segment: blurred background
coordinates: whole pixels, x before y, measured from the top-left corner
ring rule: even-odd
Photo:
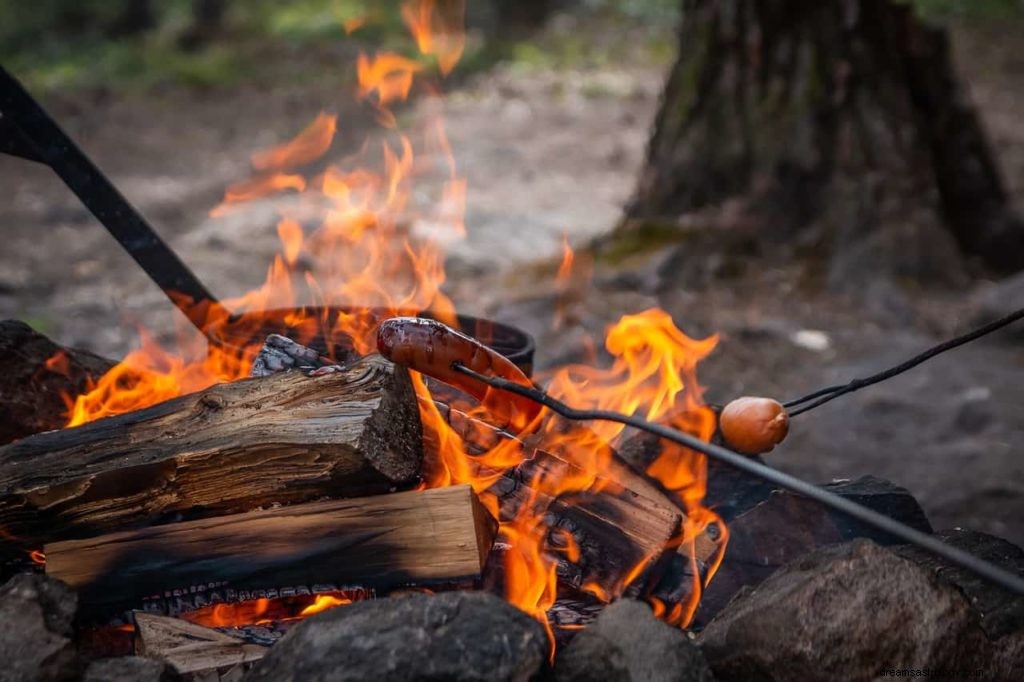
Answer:
[[[472,0],[466,4],[467,44],[459,66],[440,83],[448,138],[466,187],[466,238],[449,243],[446,290],[461,311],[520,325],[537,335],[540,367],[593,358],[605,327],[622,315],[662,306],[690,336],[720,335],[718,350],[698,371],[712,403],[748,393],[786,398],[886,367],[941,339],[1024,304],[1024,4],[1016,0],[625,0]],[[342,159],[380,131],[376,112],[353,98],[358,54],[383,49],[416,58],[415,48],[395,0],[152,0],[0,0],[0,63],[21,79],[218,296],[231,297],[259,285],[280,245],[273,202],[236,214],[211,218],[227,187],[249,176],[251,153],[292,138],[323,109],[339,114],[339,133],[332,153]],[[769,458],[778,467],[818,481],[874,474],[912,489],[938,529],[961,524],[1024,543],[1024,329],[1017,328],[947,355],[910,373],[796,419],[789,441]],[[0,161],[0,318],[19,318],[64,343],[118,359],[137,344],[140,324],[170,342],[181,316],[47,168],[4,156]],[[414,129],[437,114],[437,97],[417,90],[395,113],[401,127]]]

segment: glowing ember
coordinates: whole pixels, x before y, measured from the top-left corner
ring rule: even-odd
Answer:
[[[327,592],[322,594],[287,597],[274,599],[264,598],[247,601],[215,604],[193,611],[181,614],[179,618],[208,627],[233,627],[284,622],[308,617],[335,607],[351,604],[358,599],[365,598],[364,594],[352,592]]]
[[[208,345],[201,334],[183,329],[177,348],[169,351],[140,329],[142,345],[74,401],[68,426],[140,408],[217,383],[245,377],[268,328],[283,329],[300,344],[319,338],[346,344],[361,353],[371,352],[379,319],[430,309],[441,321],[454,322],[454,304],[440,291],[445,279],[442,239],[464,234],[465,182],[459,175],[440,119],[425,128],[421,145],[400,131],[387,105],[406,98],[429,69],[424,62],[394,52],[359,56],[357,96],[373,105],[386,129],[378,158],[368,148],[360,155],[311,175],[300,169],[328,153],[338,127],[336,118],[323,112],[291,141],[252,155],[253,177],[229,188],[213,216],[246,209],[245,202],[287,191],[300,194],[282,206],[277,229],[283,252],[270,266],[264,286],[224,304],[240,315],[228,321],[223,311],[211,311],[204,326],[209,334],[229,342]],[[666,312],[656,309],[625,316],[608,330],[604,345],[612,360],[610,367],[567,365],[546,377],[550,393],[574,406],[637,413],[709,440],[715,425],[714,414],[703,403],[695,366],[713,350],[717,339],[693,340],[678,329]],[[568,424],[545,413],[528,425],[535,441],[573,466],[573,474],[539,468],[528,483],[530,496],[502,526],[501,535],[510,546],[504,561],[507,600],[544,622],[558,592],[554,555],[576,563],[581,553],[570,534],[554,549],[544,518],[550,500],[615,486],[613,457],[624,427],[609,423]],[[468,455],[462,438],[438,411],[424,379],[414,374],[424,428],[440,446],[427,465],[426,487],[470,484],[496,517],[499,502],[487,489],[509,469],[521,463],[524,452],[515,440],[500,440],[489,450]],[[646,472],[676,496],[687,514],[683,529],[670,548],[696,557],[694,544],[711,523],[726,531],[716,515],[701,505],[706,489],[706,464],[703,456],[668,443]],[[403,4],[403,15],[422,54],[435,56],[440,73],[449,73],[464,50],[463,1],[412,0]],[[215,605],[184,617],[203,625],[226,626],[305,616],[351,601],[337,594],[312,597],[282,615],[278,599]],[[645,556],[612,586],[586,582],[582,589],[604,602],[618,597],[654,557]],[[660,617],[674,623],[689,623],[703,587],[696,583],[687,604],[652,603]],[[439,191],[412,185],[421,170],[440,158],[447,174]],[[574,256],[566,241],[558,282],[568,282],[573,276]],[[486,421],[488,416],[479,405],[458,405],[460,409]],[[345,26],[350,31],[361,25],[361,18]],[[425,161],[413,151],[426,149]]]

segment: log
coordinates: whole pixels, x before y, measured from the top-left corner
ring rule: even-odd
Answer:
[[[500,520],[507,521],[515,517],[521,504],[528,502],[543,510],[550,531],[547,540],[550,556],[556,560],[559,578],[563,585],[578,589],[586,585],[608,599],[638,594],[659,571],[664,548],[679,530],[684,515],[655,485],[614,456],[596,480],[594,488],[602,491],[560,496],[555,499],[531,489],[530,483],[541,470],[564,477],[583,478],[581,470],[562,456],[538,447],[537,436],[515,437],[448,405],[436,404],[441,414],[463,440],[470,455],[491,449],[500,441],[515,441],[520,449],[522,462],[499,478],[487,491],[496,497]],[[569,561],[564,550],[567,530],[580,550],[577,561]],[[502,559],[498,556],[491,562],[498,574],[489,578],[489,589],[502,591],[503,579],[497,566]],[[440,445],[433,429],[424,429],[426,452],[436,452]]]
[[[260,660],[269,648],[248,643],[243,640],[187,621],[138,611],[135,615],[136,635],[136,651],[138,655],[163,661],[170,664],[181,674],[196,674],[212,672]]]
[[[22,322],[11,320],[0,321],[0,416],[0,445],[32,434],[60,428],[66,424],[68,407],[63,396],[75,396],[87,390],[90,380],[98,379],[114,366],[113,362],[85,351],[62,347]]]
[[[413,484],[418,478],[422,455],[421,430],[416,402],[407,372],[378,356],[369,356],[336,373],[314,378],[295,372],[223,384],[131,413],[99,420],[75,428],[39,434],[0,448],[0,527],[39,546],[47,542],[145,526],[182,517],[197,518],[250,510],[261,506],[382,492]]]
[[[335,583],[380,588],[408,585],[441,585],[470,583],[479,580],[497,525],[467,485],[363,498],[326,501],[109,534],[90,539],[62,541],[46,545],[46,571],[78,591],[81,615],[87,618],[106,615],[149,596],[208,581],[217,581],[239,590],[282,584]]]

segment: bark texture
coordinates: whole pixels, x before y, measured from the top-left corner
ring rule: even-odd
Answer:
[[[999,271],[1012,271],[1024,268],[1024,224],[1010,209],[1008,198],[980,124],[953,71],[948,33],[917,18],[910,3],[876,0],[684,0],[678,59],[669,75],[648,152],[625,226],[675,221],[679,216],[741,196],[747,224],[756,224],[765,239],[800,243],[829,257],[831,283],[859,286],[851,262],[871,261],[871,270],[919,278],[947,278],[958,250]]]

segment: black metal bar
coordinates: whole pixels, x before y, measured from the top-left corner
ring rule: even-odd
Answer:
[[[12,75],[0,65],[0,107],[5,127],[20,133],[21,139],[12,135],[11,151],[25,159],[24,146],[29,145],[28,155],[34,153],[38,160],[49,165],[62,180],[181,311],[200,329],[211,307],[221,305],[147,222]]]
[[[543,392],[497,377],[483,375],[455,362],[453,369],[495,388],[511,392],[544,405],[565,418],[575,420],[600,420],[621,423],[653,434],[694,450],[746,473],[809,498],[945,559],[1019,595],[1024,595],[1024,579],[985,560],[943,542],[937,538],[803,480],[766,466],[733,451],[701,440],[689,434],[633,416],[605,410],[580,410],[573,408]]]
[[[21,158],[30,161],[45,163],[33,145],[25,139],[21,132],[0,112],[0,153]]]

